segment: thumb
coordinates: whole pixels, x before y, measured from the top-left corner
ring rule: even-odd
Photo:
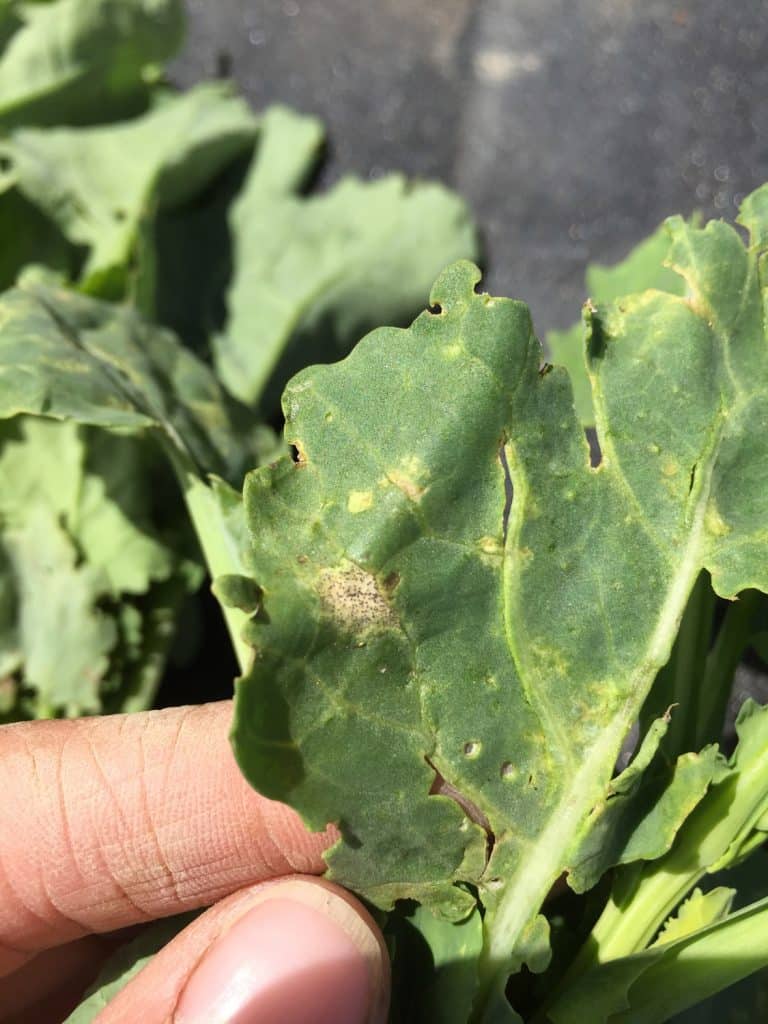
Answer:
[[[97,1017],[98,1024],[223,1024],[385,1024],[389,996],[389,967],[382,936],[367,911],[347,892],[319,878],[296,876],[243,889],[220,902],[184,929],[133,979]]]

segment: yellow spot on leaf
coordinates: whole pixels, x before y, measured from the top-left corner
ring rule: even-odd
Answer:
[[[347,505],[348,511],[352,514],[357,514],[365,511],[371,508],[373,504],[373,495],[371,491],[351,491],[348,497]]]
[[[679,465],[676,460],[670,458],[664,461],[661,468],[664,476],[669,477],[675,476],[679,471]]]
[[[705,516],[705,525],[710,534],[717,536],[724,536],[731,532],[731,528],[722,517],[714,503],[710,503]]]

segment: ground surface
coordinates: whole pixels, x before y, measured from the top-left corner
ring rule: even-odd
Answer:
[[[702,210],[706,216],[732,217],[739,198],[768,178],[768,0],[322,0],[189,0],[191,26],[186,53],[176,66],[176,78],[185,85],[228,68],[257,109],[276,99],[321,116],[327,123],[333,148],[324,181],[349,171],[374,176],[392,168],[445,180],[468,198],[485,233],[489,289],[529,301],[539,332],[574,321],[582,298],[583,269],[588,260],[614,261],[669,213]]]

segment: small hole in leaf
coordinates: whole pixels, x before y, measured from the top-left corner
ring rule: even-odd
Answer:
[[[596,429],[593,427],[586,427],[585,434],[589,446],[590,462],[591,468],[597,468],[602,463],[602,453]]]
[[[434,303],[428,307],[429,313],[433,315],[439,315],[443,313],[442,306],[438,303]]]
[[[469,758],[474,758],[480,755],[482,744],[478,741],[467,741],[463,746],[463,754]]]
[[[688,490],[689,494],[693,491],[695,483],[697,469],[697,465],[695,462],[692,467],[690,472],[689,485]]]
[[[306,465],[306,455],[300,442],[296,442],[289,445],[291,452],[292,461],[298,466]]]
[[[329,423],[332,422],[333,418],[333,413],[329,411],[327,412],[326,412],[324,417],[325,421],[325,422]]]
[[[508,780],[514,778],[516,774],[514,766],[511,762],[506,761],[501,764],[500,774],[502,778]]]
[[[4,174],[8,173],[12,170],[13,166],[13,162],[10,157],[4,155],[0,155],[0,173]]]

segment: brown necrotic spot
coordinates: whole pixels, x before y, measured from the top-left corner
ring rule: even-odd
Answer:
[[[325,609],[338,624],[347,631],[357,633],[370,629],[396,625],[395,615],[384,593],[374,576],[357,566],[346,566],[339,569],[327,569],[320,574],[317,587]]]

